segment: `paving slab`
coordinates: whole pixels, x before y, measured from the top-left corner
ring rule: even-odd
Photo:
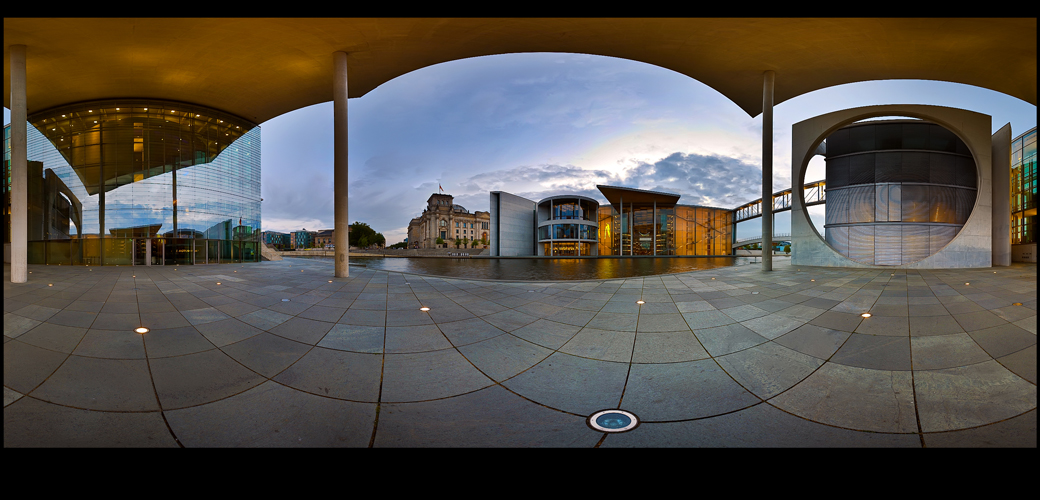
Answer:
[[[553,410],[527,400],[499,386],[491,386],[471,393],[441,400],[413,403],[381,405],[378,430],[373,446],[379,448],[450,447],[454,448],[475,447],[527,448],[594,447],[603,435],[585,426],[585,418]]]
[[[764,403],[760,403],[734,412],[710,418],[664,423],[647,423],[630,432],[608,435],[601,444],[602,448],[694,448],[852,448],[856,447],[909,448],[921,448],[920,437],[916,434],[900,434],[856,431],[818,423],[795,416]]]
[[[633,364],[621,408],[634,413],[644,422],[679,420],[701,418],[732,412],[761,402],[761,400],[736,383],[713,359],[678,363],[648,364]]]
[[[253,447],[276,448],[349,447],[358,448],[368,447],[376,415],[376,405],[372,403],[359,403],[318,396],[268,381],[240,394],[212,403],[164,412],[170,427],[185,447]]]
[[[504,387],[532,401],[545,406],[576,415],[587,416],[596,411],[609,408],[616,408],[620,400],[629,368],[629,364],[583,358],[561,353],[555,353],[528,370],[502,383]]]
[[[455,396],[474,391],[495,383],[488,376],[478,370],[454,348],[429,352],[405,354],[385,354],[380,401],[397,402],[423,401]]]
[[[143,359],[106,359],[85,357],[72,355],[64,363],[37,388],[27,394],[35,398],[61,405],[93,410],[138,412],[160,410],[149,370],[149,363]]]
[[[911,376],[908,371],[877,370],[842,365],[828,361],[803,382],[770,400],[770,404],[790,413],[816,422],[854,430],[894,433],[918,433]]]
[[[31,398],[23,398],[4,409],[4,447],[21,448],[178,448],[178,443],[167,427],[160,412],[121,412],[95,411],[59,405]]]
[[[298,267],[290,260],[249,265],[215,265],[177,270],[32,266],[29,285],[5,285],[5,446],[106,447],[543,447],[711,446],[716,447],[1035,447],[1036,395],[1035,265],[1013,264],[1010,279],[986,269],[899,271],[864,269],[791,268],[786,258],[776,260],[771,274],[751,266],[626,279],[536,283],[436,278],[353,268],[348,278],[331,278],[331,262],[314,261]],[[585,425],[589,413],[619,405],[644,419],[634,431],[608,436]],[[142,336],[132,330],[142,324],[152,329]]]

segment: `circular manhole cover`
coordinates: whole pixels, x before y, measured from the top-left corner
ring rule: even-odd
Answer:
[[[635,415],[629,412],[621,410],[602,410],[591,415],[587,420],[588,426],[596,431],[614,433],[630,431],[639,425],[639,420]]]

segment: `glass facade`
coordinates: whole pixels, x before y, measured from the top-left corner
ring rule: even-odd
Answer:
[[[1013,140],[1011,151],[1011,240],[1013,245],[1033,244],[1037,243],[1036,222],[1037,209],[1035,201],[1037,188],[1036,175],[1036,128],[1033,129]]]
[[[255,124],[218,111],[194,105],[148,100],[114,100],[70,105],[29,115],[28,137],[29,180],[29,264],[147,265],[258,261],[260,233],[260,128]],[[9,167],[9,128],[5,129],[5,166]],[[5,241],[10,241],[9,224],[5,224]]]
[[[598,256],[597,233],[599,203],[590,198],[575,196],[558,196],[545,199],[537,204],[537,247],[538,255],[549,256]]]
[[[918,261],[938,252],[955,237],[970,215],[977,199],[978,174],[973,157],[965,144],[953,133],[939,125],[918,120],[862,121],[837,130],[826,139],[826,241],[839,253],[861,263],[876,265],[901,265]]]
[[[625,203],[620,213],[617,207],[609,205],[599,208],[599,241],[600,255],[689,256],[728,255],[732,252],[733,229],[733,211],[721,208],[681,205],[660,205],[656,206],[637,203],[632,205]]]

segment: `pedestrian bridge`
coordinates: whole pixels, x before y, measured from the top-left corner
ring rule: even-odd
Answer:
[[[736,240],[731,246],[735,248],[762,242],[762,236],[757,236]],[[781,242],[791,243],[790,242],[791,233],[778,233],[773,235],[772,241],[775,246]]]
[[[803,184],[803,191],[806,207],[822,204],[826,203],[825,192],[825,179]],[[740,206],[734,209],[734,224],[762,216],[762,200],[761,198]],[[787,189],[773,194],[773,213],[791,210],[792,204],[791,199],[792,189]]]

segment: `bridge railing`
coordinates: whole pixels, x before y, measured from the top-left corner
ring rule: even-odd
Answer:
[[[825,179],[803,184],[803,195],[806,207],[825,203]],[[734,223],[745,221],[762,215],[762,200],[758,199],[743,205],[734,209]],[[775,213],[792,209],[791,189],[787,189],[773,194],[773,212]]]
[[[752,242],[761,241],[762,237],[760,236],[738,239],[732,246],[740,246]],[[775,242],[789,239],[792,235],[789,233],[778,233],[773,235],[772,239]]]

